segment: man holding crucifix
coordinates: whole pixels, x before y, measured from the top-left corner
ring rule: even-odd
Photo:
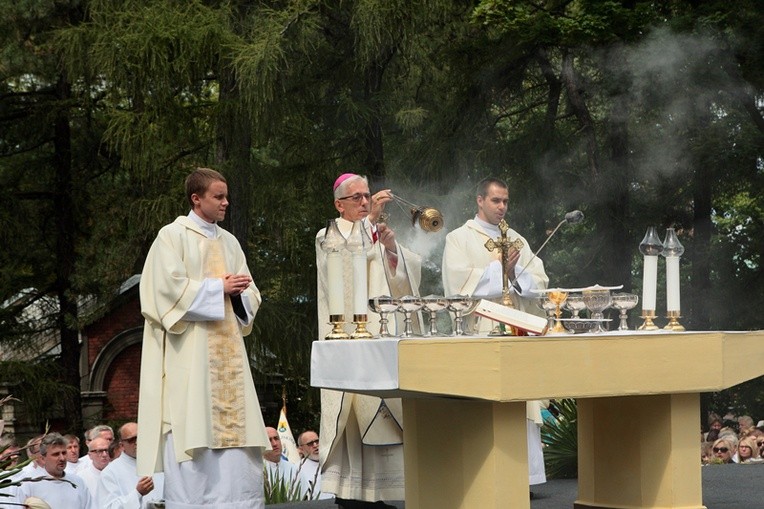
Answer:
[[[442,265],[443,288],[446,296],[461,294],[478,299],[490,299],[526,312],[544,316],[543,311],[534,304],[539,295],[531,291],[535,289],[545,289],[549,283],[542,261],[534,256],[526,240],[515,231],[507,226],[504,220],[508,205],[508,185],[497,178],[486,178],[478,184],[476,197],[478,210],[475,217],[447,235]],[[532,400],[528,405],[528,435],[530,484],[540,484],[546,481],[540,437],[541,413],[542,402]],[[499,324],[488,319],[470,315],[465,321],[465,331],[481,335],[488,335]]]

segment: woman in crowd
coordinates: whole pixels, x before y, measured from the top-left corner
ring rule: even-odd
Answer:
[[[714,463],[733,463],[733,457],[735,453],[734,445],[727,437],[717,439],[713,444]]]
[[[756,463],[764,461],[760,456],[759,452],[759,448],[754,438],[749,436],[740,440],[738,447],[738,451],[739,463]]]

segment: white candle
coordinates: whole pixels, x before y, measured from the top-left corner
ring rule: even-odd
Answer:
[[[342,257],[341,252],[337,251],[327,253],[327,271],[328,293],[328,310],[330,315],[344,315],[344,309],[343,269]]]
[[[644,258],[643,285],[642,309],[654,311],[656,308],[657,266],[658,256],[646,255]]]
[[[680,311],[680,296],[679,273],[679,256],[668,256],[666,259],[666,275],[667,297],[667,311]]]
[[[367,314],[368,302],[367,271],[366,252],[364,251],[353,253],[352,259],[353,269],[353,313],[356,315],[363,315]]]

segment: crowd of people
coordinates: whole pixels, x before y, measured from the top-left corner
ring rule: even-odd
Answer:
[[[734,416],[728,415],[723,418],[712,412],[708,418],[708,431],[701,434],[701,460],[703,464],[723,464],[738,463],[742,464],[757,463],[764,463],[764,419],[755,424],[753,418],[746,415],[735,418]]]
[[[138,476],[136,466],[138,440],[137,423],[129,422],[120,427],[116,436],[109,425],[97,425],[86,432],[84,447],[76,435],[52,432],[34,437],[21,446],[9,434],[0,438],[0,460],[7,470],[13,470],[26,457],[31,461],[12,476],[11,481],[21,481],[19,485],[6,488],[0,493],[0,505],[5,501],[22,505],[32,497],[47,504],[53,509],[143,509],[163,507],[164,495],[164,476],[161,472],[150,476]],[[334,495],[321,492],[321,477],[319,465],[319,437],[314,431],[308,430],[298,436],[299,463],[292,463],[286,457],[278,431],[271,427],[265,427],[272,450],[263,453],[265,491],[281,489],[293,500],[330,498]]]

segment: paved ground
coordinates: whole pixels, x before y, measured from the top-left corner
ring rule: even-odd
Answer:
[[[753,464],[751,465],[710,465],[702,468],[703,491],[703,503],[709,509],[749,509],[764,508],[764,464]],[[577,490],[577,480],[554,480],[534,487],[535,498],[531,501],[531,509],[571,509],[576,498]],[[332,499],[328,500],[312,501],[290,504],[280,504],[269,506],[275,509],[336,509]],[[388,502],[400,509],[405,507],[402,501]]]

